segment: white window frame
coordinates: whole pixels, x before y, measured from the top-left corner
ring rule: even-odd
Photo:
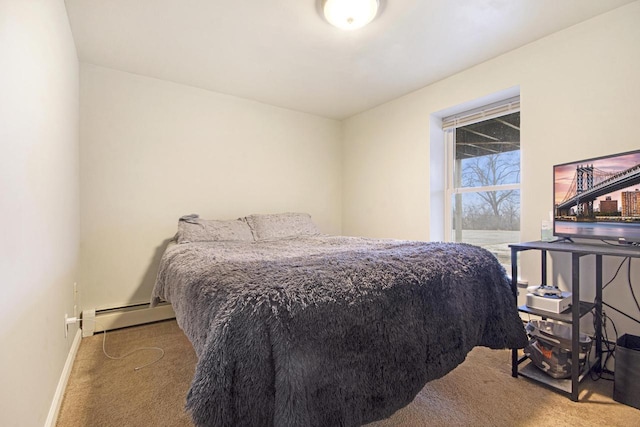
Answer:
[[[477,108],[442,118],[442,129],[444,134],[445,154],[445,188],[444,207],[445,211],[444,220],[444,241],[455,241],[453,230],[453,206],[452,201],[455,195],[467,193],[473,193],[489,191],[521,190],[521,183],[474,187],[455,187],[454,173],[461,170],[455,167],[455,129],[461,127],[520,111],[520,97],[516,96]]]

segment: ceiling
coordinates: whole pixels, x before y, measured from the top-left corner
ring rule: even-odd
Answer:
[[[272,105],[336,119],[343,119],[413,91],[550,34],[636,0],[383,0],[381,13],[371,24],[359,30],[347,32],[334,28],[320,17],[318,0],[65,0],[80,61],[254,100]]]

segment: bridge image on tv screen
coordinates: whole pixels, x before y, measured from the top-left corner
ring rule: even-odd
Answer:
[[[554,234],[558,236],[606,239],[626,239],[632,241],[640,241],[640,150],[617,154],[558,165],[554,165]]]

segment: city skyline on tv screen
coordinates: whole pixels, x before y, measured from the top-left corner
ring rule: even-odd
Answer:
[[[578,161],[554,166],[554,220],[553,229],[554,235],[562,237],[593,238],[604,240],[611,239],[622,239],[640,243],[640,150],[632,152],[623,153],[597,158]]]
[[[616,173],[640,166],[640,151],[635,152],[595,159],[578,161],[554,166],[554,207],[562,202],[565,198],[570,189],[572,184],[575,179],[577,166],[585,166],[590,165],[599,171],[610,173]],[[640,191],[640,177],[638,181],[623,189],[611,192],[597,198],[594,202],[594,210],[599,211],[599,206],[601,201],[606,201],[606,197],[611,197],[611,200],[620,202],[622,191]],[[621,209],[620,203],[617,209]]]

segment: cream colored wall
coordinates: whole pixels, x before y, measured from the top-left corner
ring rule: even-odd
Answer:
[[[640,141],[636,127],[640,116],[640,1],[628,5],[525,46],[403,97],[344,121],[343,172],[343,232],[346,234],[430,240],[430,121],[443,110],[518,85],[521,93],[522,195],[522,241],[539,239],[540,222],[552,208],[552,164],[640,148]],[[621,280],[605,292],[605,296],[630,313],[638,314]],[[523,257],[523,276],[534,284],[540,280],[538,255],[528,254]],[[564,284],[568,276],[567,260],[561,257],[556,263],[554,280]],[[593,269],[591,265],[584,272],[587,283],[584,295],[591,293]],[[610,277],[617,262],[606,260],[605,276]],[[637,325],[621,319],[620,323],[631,330],[640,331]],[[636,259],[634,272],[640,268]]]
[[[167,239],[175,234],[179,216],[196,212],[207,219],[232,219],[254,213],[293,211],[309,212],[323,232],[339,234],[341,209],[340,122],[274,107],[247,100],[81,63],[81,190],[82,240],[81,279],[84,286],[83,306],[102,308],[149,301],[159,258]]]
[[[79,80],[78,62],[63,0],[0,0],[0,142],[2,149],[0,160],[0,268],[2,274],[2,296],[0,300],[0,426],[44,426],[76,329],[71,326],[69,338],[65,338],[63,326],[65,313],[73,313],[73,284],[76,279],[79,245],[79,202],[78,115]]]

